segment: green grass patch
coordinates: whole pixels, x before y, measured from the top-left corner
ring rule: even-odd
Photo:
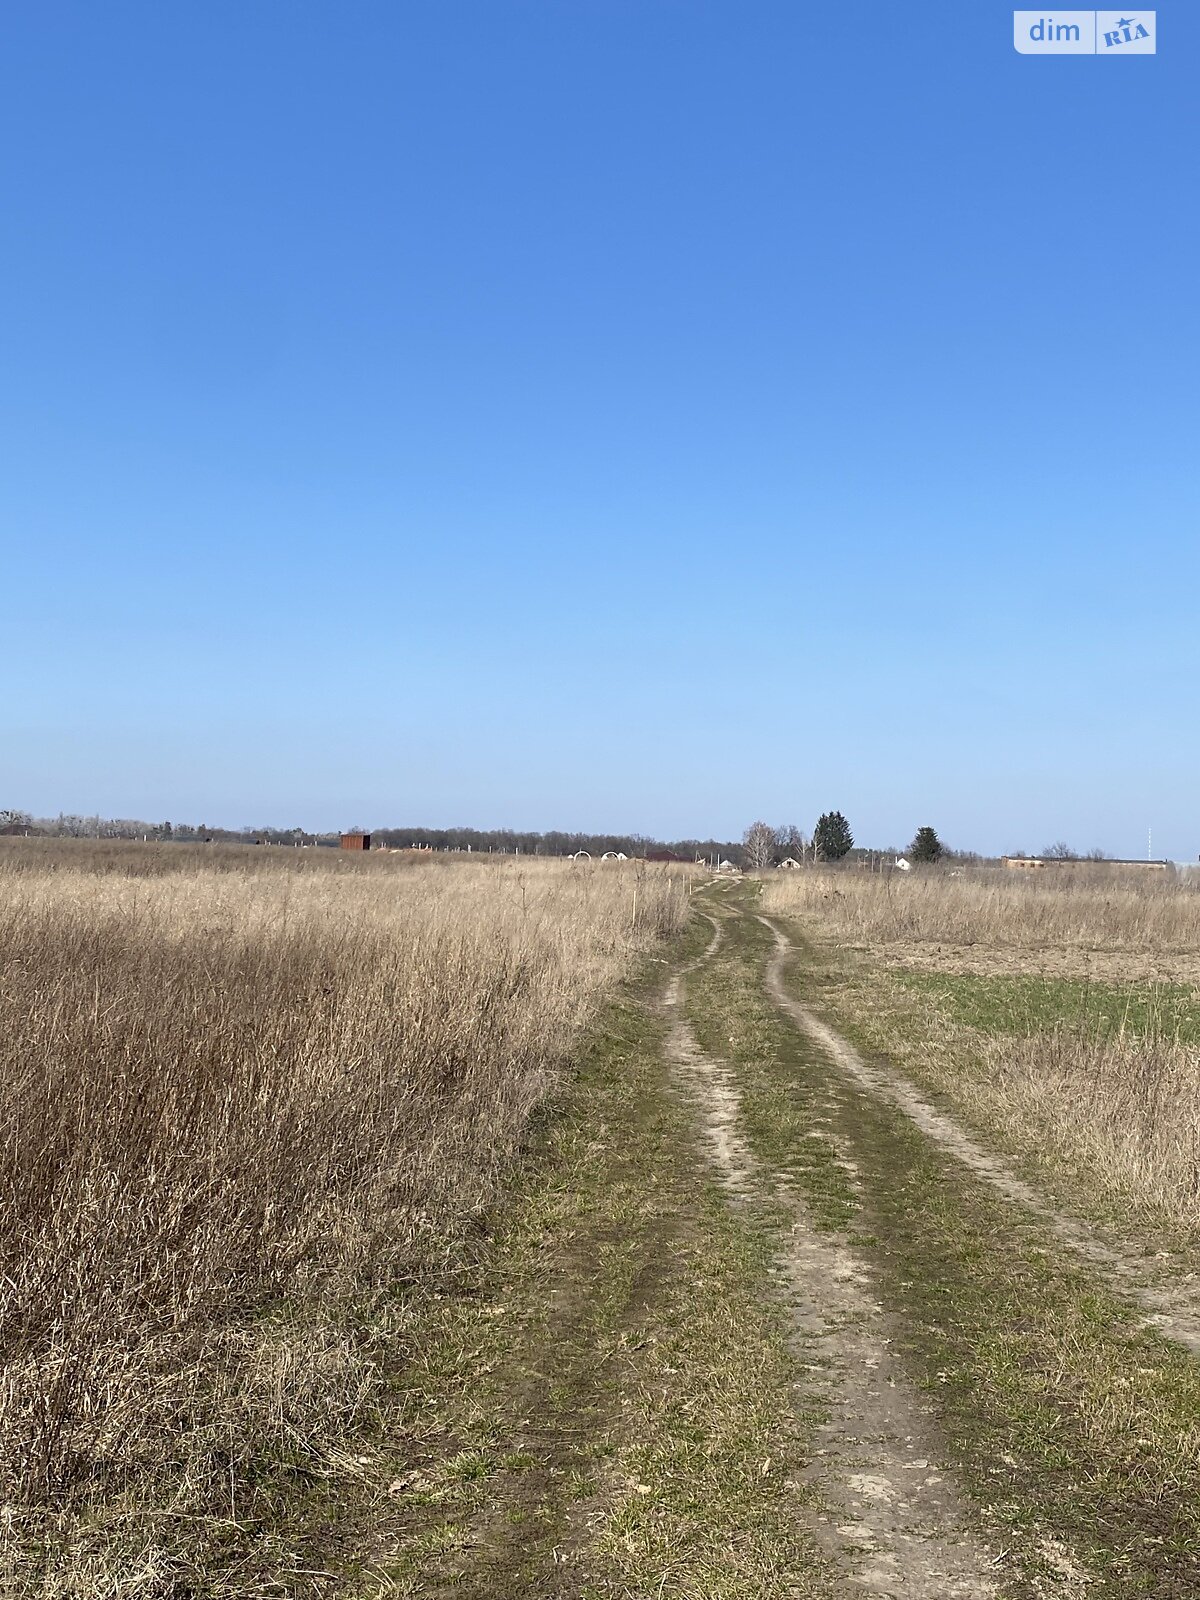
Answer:
[[[901,972],[895,976],[914,994],[931,997],[950,1021],[991,1034],[1025,1036],[1067,1027],[1090,1037],[1104,1037],[1125,1032],[1140,1038],[1194,1042],[1200,1039],[1200,1011],[1193,988],[1181,985],[1117,985],[1028,975],[998,976]]]

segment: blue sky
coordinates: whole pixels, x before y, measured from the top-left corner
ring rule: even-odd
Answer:
[[[1036,850],[1057,838],[1118,853],[1200,854],[1195,708],[1200,562],[1197,522],[1200,11],[1159,9],[1159,55],[1129,60],[1020,57],[1009,10],[989,3],[802,7],[778,0],[549,0],[165,6],[142,4],[9,6],[0,19],[0,620],[7,678],[0,714],[0,806],[319,827],[396,822],[630,829],[672,836],[738,833],[759,814],[808,826],[822,808],[841,807],[864,842],[904,842],[926,821],[963,847]]]

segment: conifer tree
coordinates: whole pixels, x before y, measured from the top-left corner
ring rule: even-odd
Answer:
[[[813,836],[814,851],[818,860],[833,861],[840,860],[853,848],[854,840],[848,822],[842,813],[835,811],[825,813],[818,819]]]
[[[921,863],[934,863],[941,859],[945,849],[934,828],[930,826],[923,826],[918,829],[909,851],[910,860]]]

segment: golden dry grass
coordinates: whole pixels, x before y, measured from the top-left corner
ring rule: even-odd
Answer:
[[[0,1328],[6,1375],[0,1398],[0,1478],[8,1511],[8,1584],[32,1583],[31,1545],[49,1540],[65,1588],[41,1576],[44,1593],[162,1594],[193,1526],[256,1516],[258,1485],[270,1464],[286,1458],[319,1478],[336,1471],[348,1439],[377,1405],[385,1353],[359,1332],[361,1307],[451,1268],[581,1027],[637,954],[681,924],[689,884],[680,872],[523,861],[355,859],[328,852],[28,842],[0,848]],[[130,1537],[140,1553],[120,1560],[144,1577],[115,1587],[110,1544]],[[172,1518],[173,1537],[128,1535],[128,1520],[154,1512]]]

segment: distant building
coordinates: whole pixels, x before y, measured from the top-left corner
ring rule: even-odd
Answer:
[[[796,859],[789,856],[779,862],[780,869],[795,870],[800,868],[801,864]]]
[[[678,863],[691,864],[688,858],[669,850],[658,850],[656,851],[648,851],[644,859],[648,862],[669,863]]]
[[[370,851],[372,834],[361,832],[350,832],[340,835],[340,848],[344,850],[359,851]]]

